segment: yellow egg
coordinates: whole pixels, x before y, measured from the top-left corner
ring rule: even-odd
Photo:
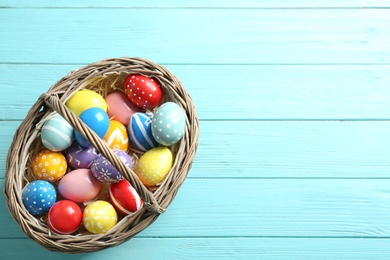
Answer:
[[[107,112],[107,104],[103,97],[99,94],[91,90],[84,89],[78,91],[71,96],[67,101],[67,102],[64,104],[78,116],[84,111],[89,108],[93,107],[97,107],[102,109]]]
[[[117,214],[113,206],[109,202],[101,200],[99,200],[91,203],[84,209],[83,214],[83,224],[86,229],[91,233],[96,234],[101,234],[105,233],[117,224]]]
[[[48,150],[43,150],[37,154],[34,159],[32,165],[32,170],[37,179],[44,180],[51,182],[54,182],[60,179],[65,175],[67,168],[67,162],[65,157],[59,152],[55,152]]]
[[[127,130],[125,126],[123,124],[118,121],[114,120],[110,120],[109,128],[108,131],[104,137],[104,139],[107,143],[110,148],[120,150],[127,151],[129,144]]]
[[[165,178],[169,172],[172,166],[173,161],[173,157],[171,151],[166,147],[158,147],[150,150],[143,154],[137,163],[135,168],[135,172],[143,184],[147,186],[153,186],[162,182]]]

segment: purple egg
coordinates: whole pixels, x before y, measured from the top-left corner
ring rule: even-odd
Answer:
[[[93,161],[90,168],[94,176],[94,177],[103,182],[110,183],[115,183],[120,181],[124,179],[124,178],[121,174],[102,154],[98,154],[94,160]],[[131,157],[125,152],[121,150],[114,150],[113,152],[124,162],[127,167],[132,168],[133,164]]]
[[[75,141],[69,148],[64,151],[64,154],[69,165],[74,168],[76,169],[85,168],[89,168],[93,161],[97,155],[96,149],[93,147],[83,147]]]

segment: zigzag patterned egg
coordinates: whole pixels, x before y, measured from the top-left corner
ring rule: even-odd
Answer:
[[[70,146],[74,140],[74,135],[72,126],[61,116],[57,114],[57,115],[50,119],[49,119],[43,124],[41,132],[41,139],[44,146],[48,149],[55,152],[64,150]]]
[[[127,130],[125,126],[120,122],[116,120],[110,120],[109,127],[109,128],[104,138],[110,148],[113,149],[127,151],[129,145],[128,138]]]
[[[152,118],[148,114],[139,112],[132,115],[132,116],[128,125],[129,138],[134,147],[139,150],[145,152],[160,145],[155,139],[152,134]]]

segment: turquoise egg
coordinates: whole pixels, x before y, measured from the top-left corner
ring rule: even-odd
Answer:
[[[166,102],[157,109],[153,118],[152,125],[152,134],[156,141],[161,144],[165,146],[169,146],[176,143],[183,137],[185,129],[185,116],[183,111],[176,103],[172,102]]]
[[[64,150],[70,147],[75,138],[74,137],[74,132],[72,126],[61,116],[57,114],[57,115],[52,118],[47,120],[43,125],[41,131],[41,139],[44,146],[48,149],[55,152]]]

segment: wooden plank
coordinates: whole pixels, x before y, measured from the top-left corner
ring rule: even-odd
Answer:
[[[194,100],[199,118],[203,120],[268,119],[276,120],[327,119],[388,119],[390,115],[388,103],[390,99],[390,68],[386,66],[358,66],[354,65],[320,66],[288,65],[290,66],[232,65],[215,66],[211,65],[167,65],[168,69],[180,79]],[[84,65],[54,65],[2,64],[0,68],[0,88],[2,92],[0,99],[0,117],[4,120],[23,120],[28,110],[41,94],[47,91],[49,87],[72,70],[82,67]]]
[[[390,153],[390,121],[351,121],[347,122],[325,121],[306,121],[302,122],[288,121],[227,121],[223,122],[201,121],[200,130],[199,148],[192,168],[189,174],[189,178],[389,178],[390,162],[388,158]],[[6,122],[1,122],[0,141],[0,177],[4,176],[6,155],[16,129],[20,122]]]
[[[7,239],[7,243],[1,243],[0,248],[2,255],[5,259],[17,259],[24,260],[32,256],[39,256],[39,259],[47,259],[68,260],[77,259],[90,260],[123,259],[123,256],[128,256],[134,259],[155,259],[201,259],[292,259],[309,260],[316,259],[320,260],[341,259],[347,260],[366,259],[386,260],[390,257],[389,243],[389,239],[346,239],[342,238],[338,239],[315,239],[277,238],[273,239],[265,238],[246,238],[237,237],[233,238],[135,238],[119,246],[95,253],[73,255],[49,252],[38,245],[27,239]]]
[[[137,237],[160,237],[259,237],[277,238],[284,237],[313,238],[377,238],[390,237],[390,226],[389,179],[206,179],[188,179],[184,183],[175,199],[166,212]],[[4,204],[4,200],[0,200],[0,217],[5,225],[0,225],[0,238],[22,238],[26,237],[11,218]]]
[[[2,0],[1,7],[56,7],[65,8],[74,7],[91,8],[95,7],[104,8],[158,8],[201,8],[205,7],[210,8],[314,8],[326,8],[333,7],[350,8],[383,7],[388,7],[389,3],[385,0],[362,0],[358,1],[348,0],[328,0],[320,3],[316,2],[301,0],[278,0],[274,1],[254,0],[245,0],[239,1],[229,0],[225,1],[215,0],[182,1],[171,0],[162,2],[154,0],[139,1],[131,1],[131,2],[123,0],[111,2],[101,0],[75,1],[77,0],[65,1],[58,1],[36,0],[38,1],[24,0],[15,1],[9,0]]]
[[[390,60],[389,42],[390,32],[390,9],[313,9],[145,9],[89,9],[87,13],[82,9],[6,9],[0,9],[1,22],[0,33],[5,41],[0,41],[0,55],[2,63],[87,63],[107,57],[136,56],[144,57],[160,63],[184,64],[389,64]]]

